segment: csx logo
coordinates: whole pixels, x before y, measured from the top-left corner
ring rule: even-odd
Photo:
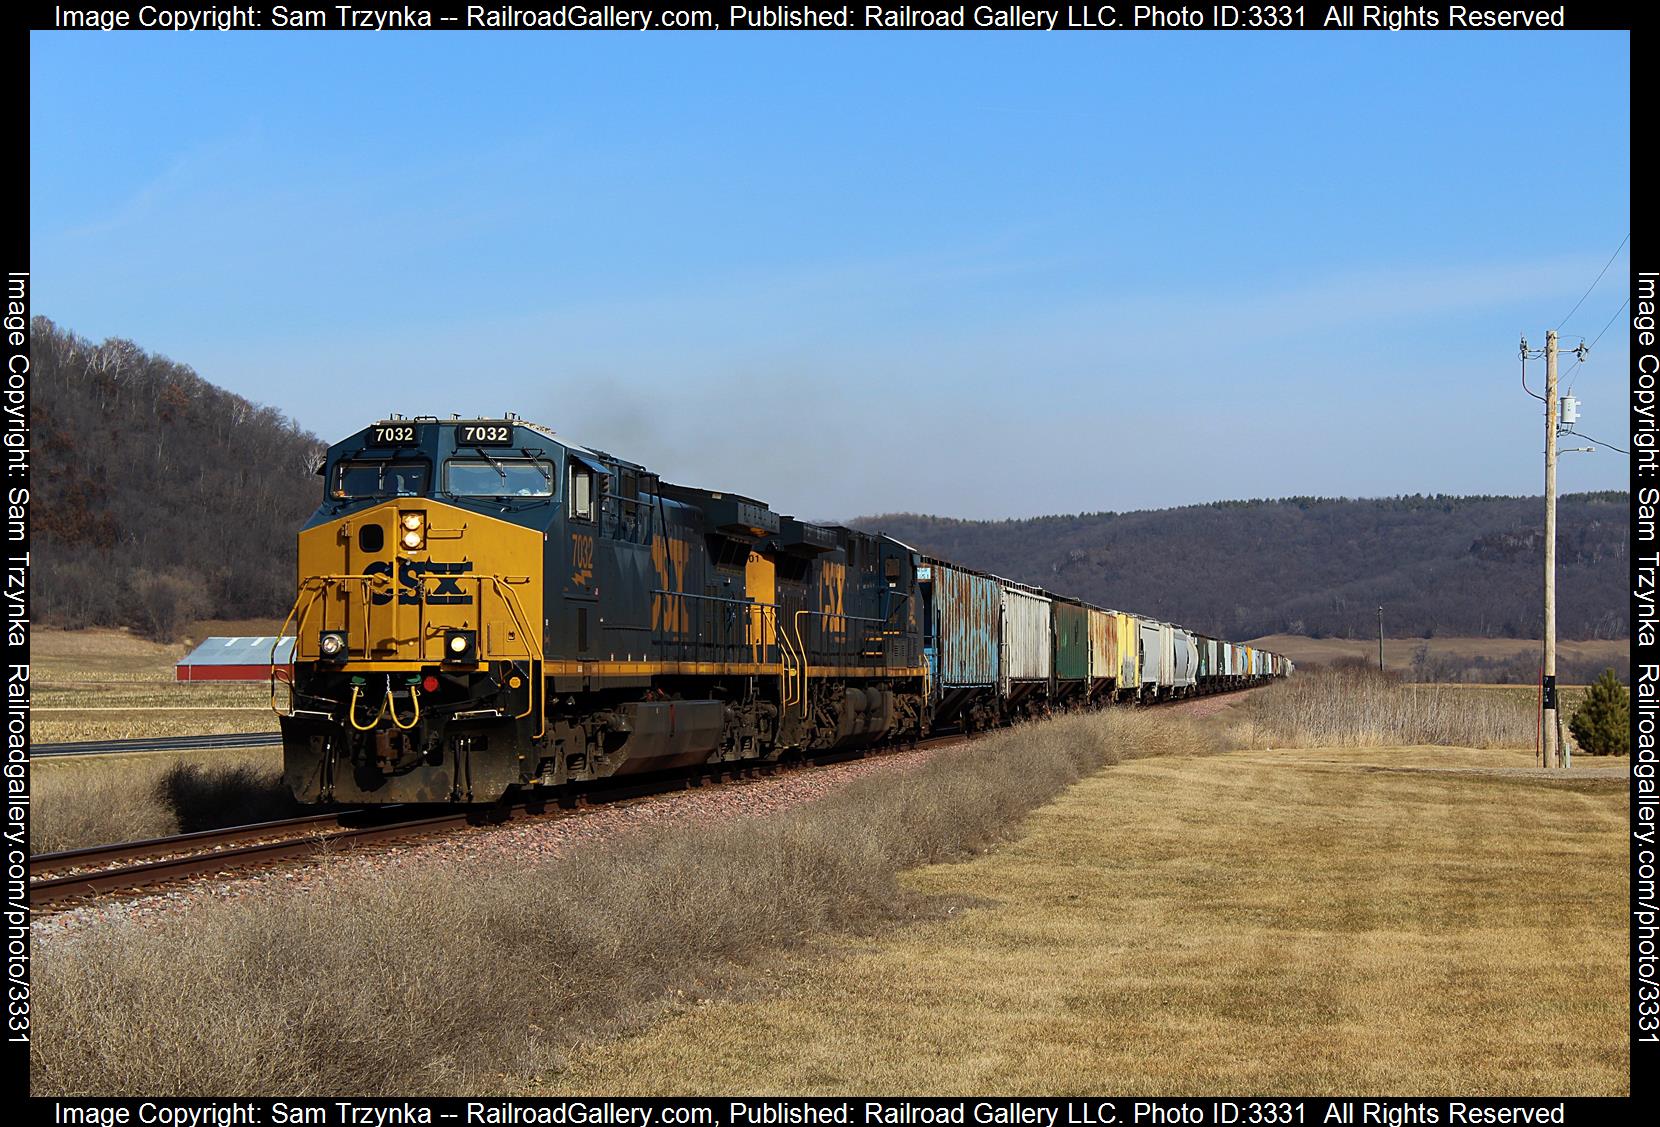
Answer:
[[[471,572],[473,568],[472,562],[445,563],[433,561],[412,561],[399,559],[397,577],[399,586],[398,601],[400,605],[418,605],[424,600],[429,605],[470,605],[473,601],[472,596],[463,591],[456,577]],[[381,561],[368,565],[364,570],[365,575],[392,575],[392,563]],[[371,592],[370,600],[373,605],[384,605],[391,602],[393,595],[391,591]],[[430,574],[440,577],[430,589],[422,579]]]

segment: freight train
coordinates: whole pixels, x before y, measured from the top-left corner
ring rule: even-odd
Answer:
[[[511,794],[623,775],[705,765],[765,763],[821,751],[917,740],[942,727],[972,730],[1057,711],[1125,701],[1149,702],[1254,685],[1292,671],[1282,656],[1133,614],[1105,609],[925,555],[891,537],[784,516],[754,497],[667,483],[643,466],[576,443],[515,416],[496,419],[387,418],[332,446],[320,470],[324,500],[298,535],[298,594],[281,633],[296,637],[291,670],[272,663],[272,699],[281,719],[286,784],[305,803],[496,803]]]

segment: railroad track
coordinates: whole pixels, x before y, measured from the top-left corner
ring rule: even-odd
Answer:
[[[400,819],[396,808],[385,812],[343,811],[105,846],[30,856],[30,908],[55,907],[69,902],[155,888],[195,876],[215,875],[292,858],[314,855],[320,850],[345,848],[451,829],[468,822],[468,815],[422,816],[405,812]],[[367,818],[369,825],[352,824]]]
[[[219,876],[334,851],[474,829],[490,829],[524,817],[559,816],[646,800],[690,788],[763,778],[786,770],[861,758],[858,749],[810,757],[795,765],[759,764],[671,774],[640,780],[596,784],[552,796],[524,798],[511,805],[432,814],[432,807],[394,807],[349,810],[147,840],[30,856],[30,908],[53,910],[125,893],[143,893],[198,876]],[[965,739],[959,734],[944,734],[917,746],[937,746]],[[882,754],[910,750],[903,744],[866,754]]]
[[[32,757],[115,754],[230,748],[247,748],[280,745],[280,732],[269,732],[196,735],[32,744],[29,751]]]

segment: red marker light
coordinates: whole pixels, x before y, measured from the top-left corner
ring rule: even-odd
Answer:
[[[424,677],[422,684],[423,689],[428,692],[435,692],[439,686],[438,678],[435,675],[429,674]]]

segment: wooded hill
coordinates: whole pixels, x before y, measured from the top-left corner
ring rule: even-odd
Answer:
[[[202,380],[192,369],[117,338],[95,345],[40,317],[32,321],[34,476],[33,534],[35,617],[62,626],[131,625],[165,641],[196,617],[268,617],[286,613],[295,592],[295,531],[318,505],[319,481],[312,473],[326,446],[273,408],[259,406]]]
[[[1165,510],[1097,513],[990,522],[904,514],[859,518],[854,525],[886,532],[930,554],[1104,605],[1149,614],[1224,638],[1245,639],[1278,633],[1327,637],[1376,637],[1378,605],[1385,606],[1385,628],[1390,637],[1466,636],[1525,639],[1542,635],[1543,501],[1532,497],[1415,495],[1363,500],[1315,497],[1223,502]],[[1558,636],[1577,639],[1622,638],[1630,633],[1625,601],[1629,546],[1629,495],[1620,491],[1564,495],[1558,499]]]

